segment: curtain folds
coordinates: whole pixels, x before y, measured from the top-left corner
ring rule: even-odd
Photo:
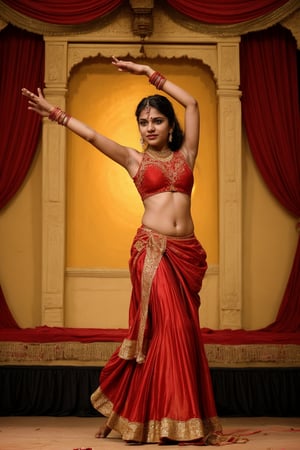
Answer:
[[[205,0],[167,0],[168,4],[178,11],[198,21],[211,24],[229,24],[238,23],[251,20],[272,12],[288,2],[288,0],[253,0],[250,2],[246,2],[243,0],[233,0],[229,1],[219,0],[213,0],[209,2]]]
[[[42,37],[8,26],[0,34],[0,59],[1,63],[0,78],[0,96],[1,100],[0,115],[1,130],[0,151],[0,210],[10,201],[23,183],[35,154],[41,127],[40,117],[27,111],[27,104],[22,97],[21,90],[24,86],[36,92],[37,85],[43,87],[44,73],[44,43]]]
[[[39,2],[35,0],[0,0],[0,16],[6,21],[18,27],[34,33],[46,35],[59,35],[87,33],[95,30],[108,23],[108,16],[116,10],[125,0],[68,0],[68,2],[62,2],[59,0],[50,0]]]
[[[68,0],[67,2],[63,2],[60,0],[50,0],[39,2],[35,0],[2,0],[2,2],[14,10],[29,17],[45,22],[56,24],[74,25],[92,21],[111,12],[121,4],[124,0],[85,0],[84,2],[81,0]]]
[[[300,121],[298,95],[297,58],[296,43],[290,32],[279,26],[258,33],[244,36],[241,43],[241,86],[243,94],[242,99],[242,114],[251,150],[257,165],[268,187],[281,204],[294,216],[296,221],[300,216]],[[265,330],[280,331],[300,331],[300,243],[298,243],[295,259],[283,299],[275,322]]]
[[[168,12],[176,22],[195,32],[225,37],[242,35],[251,32],[268,28],[278,23],[291,16],[295,11],[299,10],[299,0],[252,0],[250,3],[243,0],[216,0],[209,2],[202,0],[165,0],[170,7]]]
[[[173,20],[178,22],[183,26],[194,31],[219,36],[237,36],[251,31],[255,31],[272,26],[290,16],[299,8],[299,0],[253,0],[249,2],[242,0],[214,0],[210,2],[203,0],[165,0],[160,2],[160,6],[166,7]],[[5,21],[18,27],[38,34],[57,35],[88,33],[96,30],[109,23],[109,18],[121,5],[130,3],[124,0],[88,0],[84,2],[80,0],[69,0],[63,3],[59,0],[47,0],[40,2],[33,0],[0,0],[0,17]]]

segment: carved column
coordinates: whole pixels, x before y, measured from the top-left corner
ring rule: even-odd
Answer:
[[[45,118],[43,128],[43,170],[42,174],[43,182],[42,188],[43,190],[42,254],[42,324],[54,326],[64,326],[64,282],[65,260],[65,215],[66,193],[65,185],[66,155],[66,129]],[[45,62],[46,66],[45,79],[46,86],[44,93],[50,103],[65,109],[65,104],[67,81],[67,42],[49,42],[45,39],[46,43],[45,48],[46,54]]]
[[[241,214],[242,208],[241,169],[241,110],[239,84],[239,43],[218,43],[218,75],[217,79],[218,87],[218,109],[219,131],[218,139],[219,157],[219,200],[220,272],[219,276],[220,302],[220,329],[232,328],[234,329],[242,327],[241,319],[242,299],[242,256],[241,252],[242,240],[242,225]]]

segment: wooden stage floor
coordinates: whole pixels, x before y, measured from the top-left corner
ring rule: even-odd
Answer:
[[[89,448],[93,450],[119,450],[130,447],[115,434],[111,434],[108,439],[94,439],[94,434],[104,420],[103,418],[55,417],[0,417],[0,450],[71,450],[79,448]],[[224,433],[236,432],[247,437],[249,441],[244,444],[230,444],[225,447],[234,450],[300,450],[300,418],[287,418],[253,417],[251,418],[222,418]],[[147,444],[147,449],[159,448],[157,444]],[[171,445],[167,448],[180,448],[179,446]],[[186,448],[196,448],[191,445]]]

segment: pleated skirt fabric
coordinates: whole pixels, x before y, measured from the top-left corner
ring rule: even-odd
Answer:
[[[132,245],[129,265],[132,284],[132,292],[129,313],[129,327],[128,336],[116,351],[101,372],[98,389],[91,396],[92,405],[101,413],[107,417],[107,425],[120,433],[123,439],[129,442],[150,443],[163,443],[164,441],[214,443],[222,430],[216,411],[209,369],[200,330],[199,317],[200,298],[199,293],[207,267],[206,260],[206,253],[194,235],[181,238],[168,237],[142,227],[138,230]]]

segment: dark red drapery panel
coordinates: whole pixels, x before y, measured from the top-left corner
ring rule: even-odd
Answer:
[[[285,332],[290,331],[296,332],[300,332],[300,286],[300,239],[299,239],[292,269],[284,295],[275,322],[265,328],[265,331]]]
[[[298,97],[297,60],[297,50],[296,43],[289,31],[278,25],[267,30],[243,36],[241,46],[241,68],[242,106],[243,118],[251,150],[258,167],[266,183],[272,192],[284,207],[297,218],[300,216],[300,121]],[[285,293],[275,322],[265,329],[276,331],[300,331],[300,241],[298,245],[293,266]]]
[[[14,319],[7,305],[1,286],[0,287],[0,330],[3,329],[20,329],[18,325]]]
[[[166,0],[169,5],[179,12],[190,17],[195,20],[209,24],[231,24],[243,22],[258,18],[277,9],[289,1],[287,0],[253,0],[249,1],[241,0],[187,0]]]
[[[57,0],[46,0],[38,2],[37,0],[3,0],[3,3],[7,4],[9,7],[22,14],[41,21],[54,24],[73,25],[89,22],[97,19],[111,12],[123,3],[124,0]]]
[[[36,91],[37,86],[43,86],[44,74],[44,43],[42,37],[23,31],[8,25],[0,34],[0,60],[1,64],[0,71],[0,118],[1,128],[0,151],[0,209],[4,207],[20,187],[26,175],[35,154],[40,131],[41,121],[39,116],[30,113],[27,109],[27,104],[23,99],[21,93],[22,87],[27,87],[32,90]]]

